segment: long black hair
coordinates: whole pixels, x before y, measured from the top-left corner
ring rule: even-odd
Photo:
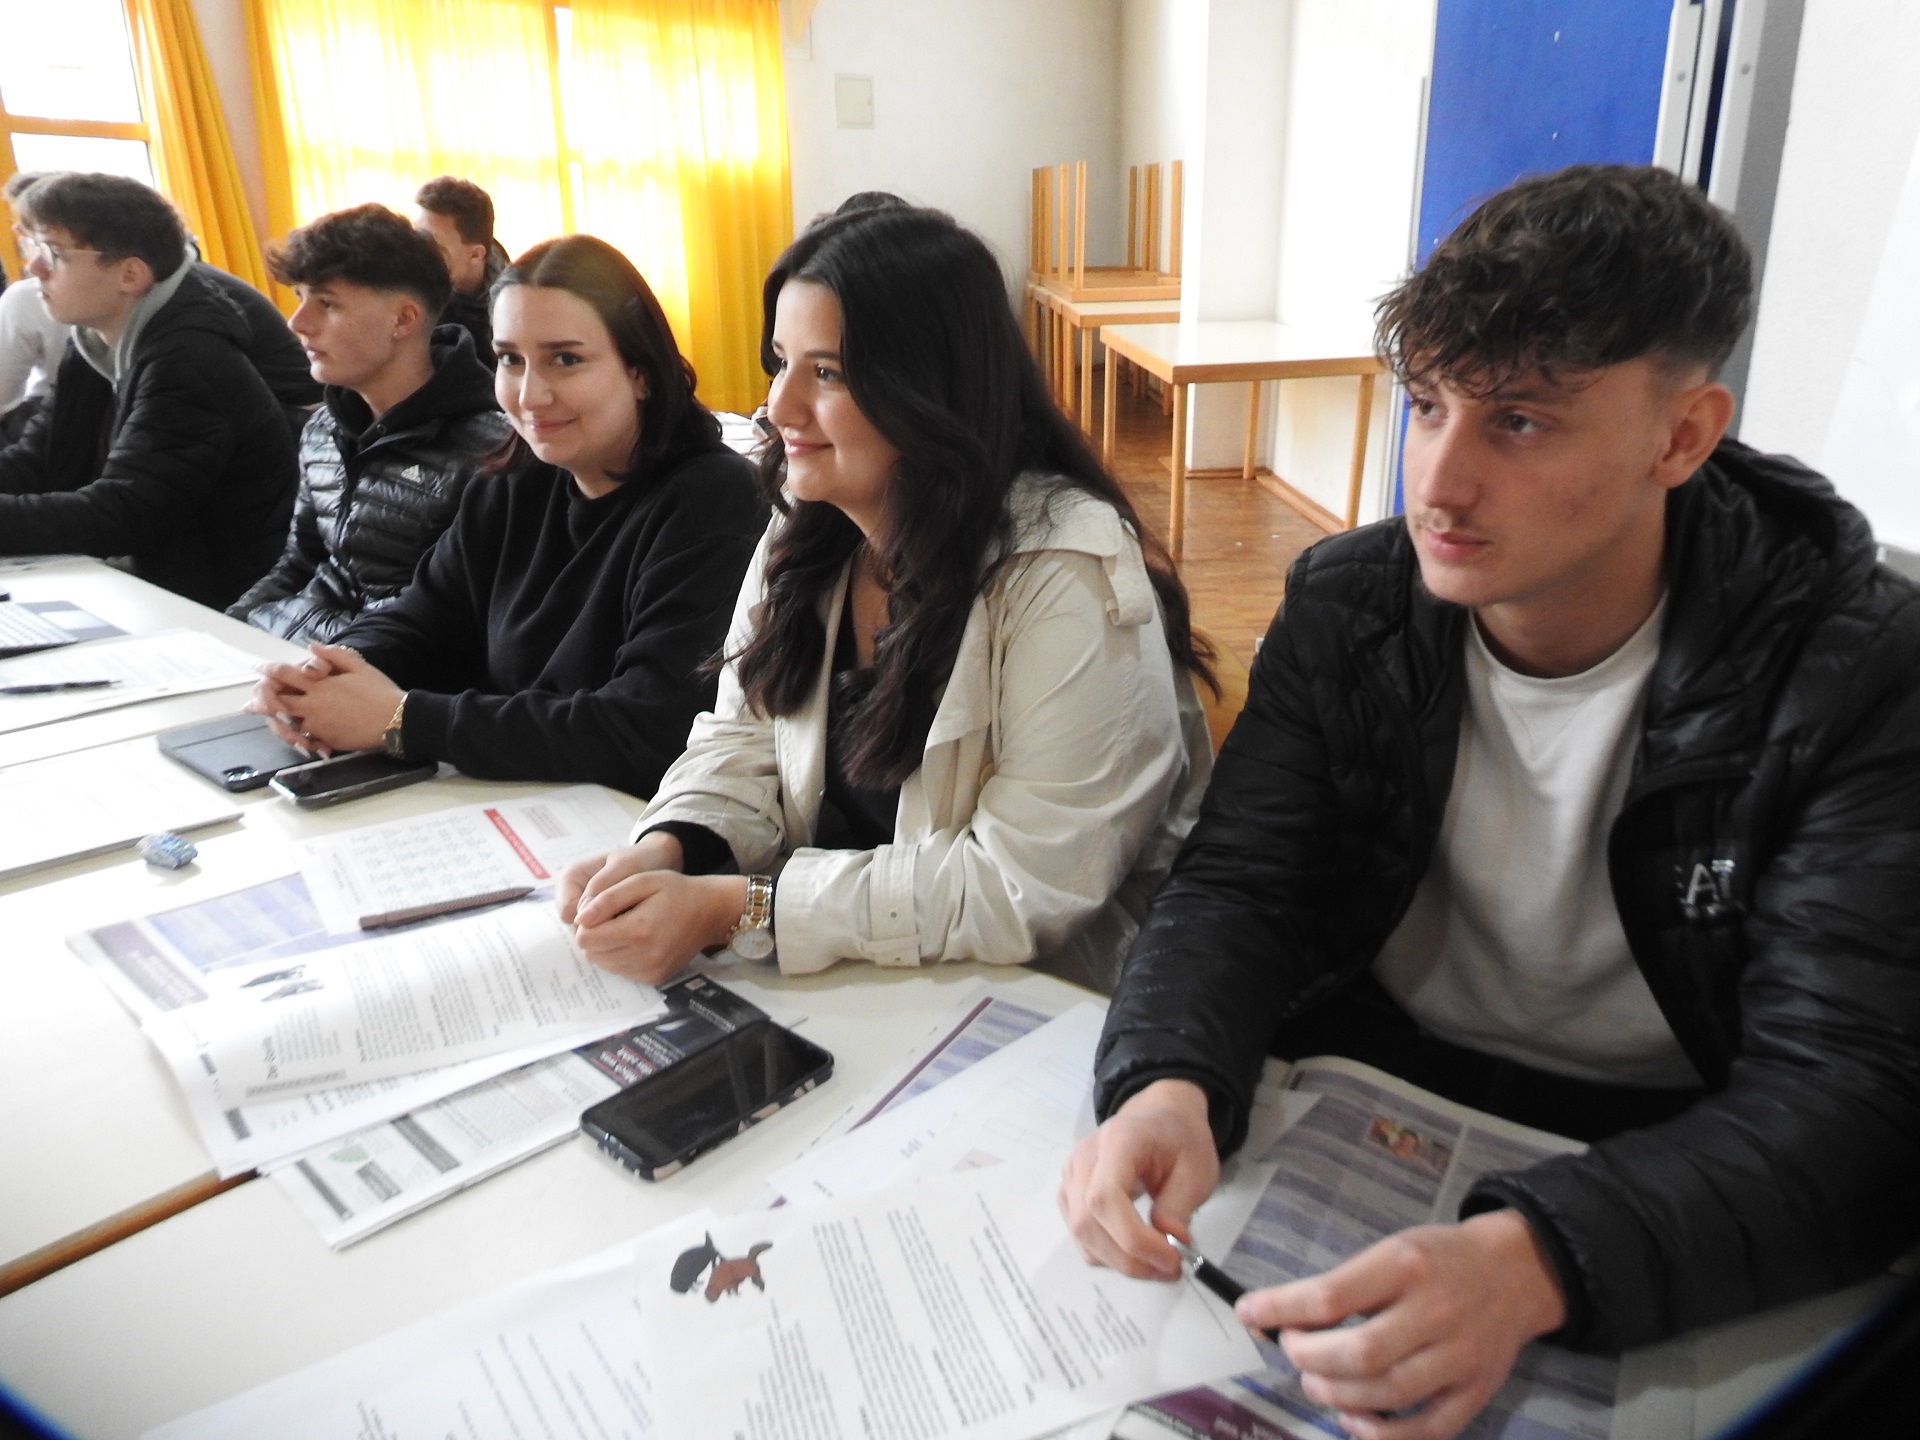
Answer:
[[[1163,548],[1143,529],[1133,508],[1076,430],[1055,408],[1016,324],[998,264],[982,241],[941,212],[891,206],[829,217],[802,234],[774,264],[763,289],[762,363],[770,375],[778,368],[771,342],[777,299],[790,280],[818,283],[836,295],[842,314],[841,367],[857,408],[900,455],[886,489],[886,521],[871,559],[888,595],[888,619],[876,635],[870,682],[849,713],[848,773],[874,787],[898,784],[918,768],[941,688],[950,675],[973,600],[990,585],[1012,535],[1009,490],[1023,472],[1090,493],[1112,505],[1140,541],[1163,612],[1171,656],[1210,683],[1207,658],[1192,635],[1187,597]],[[760,475],[770,501],[790,517],[768,547],[765,594],[751,639],[734,658],[746,697],[766,714],[798,712],[813,691],[828,644],[817,603],[864,539],[854,523],[830,503],[795,501],[784,494],[785,454],[776,436],[764,454]]]
[[[502,272],[490,289],[490,305],[509,287],[524,285],[563,289],[588,303],[605,323],[625,367],[646,377],[647,396],[638,402],[641,432],[626,472],[612,478],[622,481],[659,473],[691,455],[722,449],[720,423],[695,396],[697,377],[691,364],[680,354],[668,320],[646,280],[618,249],[590,235],[572,235],[542,242],[527,250]],[[489,467],[502,470],[517,468],[534,458],[525,440],[515,431]]]

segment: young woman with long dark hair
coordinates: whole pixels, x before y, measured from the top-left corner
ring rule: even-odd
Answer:
[[[851,957],[899,967],[955,958],[1014,964],[1039,959],[1066,976],[1109,988],[1139,916],[1191,820],[1209,769],[1209,744],[1192,677],[1205,674],[1180,584],[1116,486],[1053,405],[1017,331],[997,263],[977,238],[937,212],[894,207],[829,218],[804,233],[776,264],[765,285],[763,343],[775,437],[762,474],[778,514],[749,570],[734,617],[716,711],[701,718],[628,847],[565,875],[560,904],[586,954],[606,967],[657,982],[721,943],[803,974]]]
[[[767,514],[748,464],[721,444],[718,422],[694,397],[695,379],[651,290],[624,255],[593,236],[572,236],[536,245],[500,276],[492,298],[497,396],[514,432],[498,464],[467,487],[455,518],[393,603],[364,615],[303,663],[270,665],[251,705],[289,742],[329,751],[385,747],[404,756],[449,761],[467,774],[489,778],[595,781],[647,796],[682,748],[694,716],[713,701],[714,683],[701,669],[725,634],[726,616]]]

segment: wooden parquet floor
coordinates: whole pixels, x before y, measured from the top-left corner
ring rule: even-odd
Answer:
[[[1246,666],[1253,660],[1256,641],[1265,633],[1282,597],[1286,570],[1301,551],[1325,533],[1258,484],[1235,477],[1189,480],[1185,551],[1180,568],[1191,597],[1195,622]],[[1165,543],[1170,486],[1166,463],[1171,441],[1171,422],[1161,415],[1156,397],[1132,398],[1122,386],[1116,430],[1115,474],[1145,521]],[[1096,412],[1102,400],[1097,379],[1093,391]]]

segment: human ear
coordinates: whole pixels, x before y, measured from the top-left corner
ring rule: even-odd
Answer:
[[[422,322],[424,315],[424,308],[413,296],[402,296],[395,305],[393,313],[393,333],[396,341],[405,335],[413,332]]]
[[[1674,397],[1667,447],[1656,464],[1655,478],[1663,488],[1675,488],[1689,478],[1711,454],[1722,438],[1731,420],[1735,406],[1734,396],[1725,385],[1710,380],[1679,391]]]

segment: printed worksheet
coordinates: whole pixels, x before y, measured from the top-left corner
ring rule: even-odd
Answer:
[[[15,821],[0,828],[0,876],[131,846],[142,837],[158,831],[189,831],[235,819],[240,812],[230,797],[182,773],[156,770],[150,749],[138,743],[104,746],[0,769],[0,814]]]
[[[7,687],[83,684],[103,680],[114,683],[98,688],[56,690],[44,693],[0,694],[0,732],[8,732],[161,697],[250,684],[258,680],[255,657],[201,632],[181,629],[146,635],[101,639],[0,660],[0,691]]]
[[[621,1247],[495,1293],[148,1432],[144,1440],[371,1440],[375,1437],[543,1437],[547,1440],[640,1440],[654,1433],[648,1374],[643,1364],[632,1278],[632,1246]]]
[[[647,1018],[662,1006],[658,990],[599,969],[580,956],[550,903],[522,903],[455,921],[322,951],[255,976],[246,985],[211,999],[148,1017],[143,1027],[186,1086],[198,1071],[217,1073],[222,1093],[235,1105],[380,1080],[552,1042],[558,1048],[581,1044]]]
[[[1085,1263],[1054,1203],[1059,1169],[1004,1166],[931,1184],[897,1186],[845,1199],[665,1227],[635,1244],[642,1347],[653,1379],[656,1427],[677,1440],[938,1440],[1022,1440],[1139,1398],[1244,1371],[1258,1363],[1258,1351],[1227,1305],[1195,1285],[1136,1280]]]
[[[569,864],[624,844],[632,819],[613,793],[596,785],[582,785],[536,796],[458,807],[404,820],[350,830],[303,842],[298,848],[301,870],[326,930],[337,935],[393,923],[395,919],[442,902],[548,886]]]

